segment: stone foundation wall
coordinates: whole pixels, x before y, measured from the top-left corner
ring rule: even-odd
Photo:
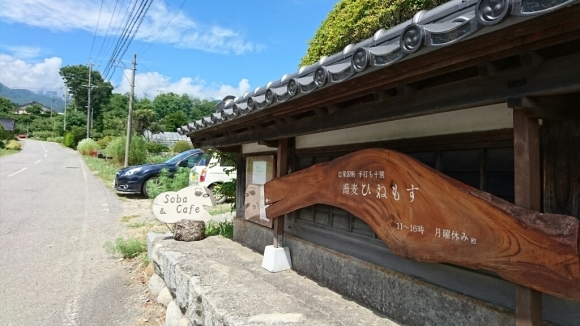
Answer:
[[[329,288],[370,308],[383,313],[399,323],[407,325],[464,325],[468,326],[515,325],[515,320],[513,312],[421,281],[397,272],[392,271],[361,260],[286,234],[283,245],[289,247],[293,266],[293,270],[313,280],[321,285]],[[263,252],[265,246],[272,243],[272,230],[235,217],[234,224],[234,240],[258,252]]]

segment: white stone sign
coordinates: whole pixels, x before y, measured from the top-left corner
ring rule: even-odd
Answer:
[[[163,192],[154,199],[152,208],[155,217],[165,223],[176,223],[181,220],[196,220],[208,222],[212,216],[205,210],[204,206],[215,206],[215,200],[212,192],[205,187],[199,186],[192,186],[182,189],[177,192]]]

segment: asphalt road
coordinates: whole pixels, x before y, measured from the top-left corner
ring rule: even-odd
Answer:
[[[108,240],[113,240],[120,232],[119,219],[122,205],[116,195],[104,186],[101,180],[94,177],[78,153],[54,143],[26,140],[20,153],[0,158],[0,325],[135,325],[136,313],[133,308],[138,297],[137,292],[128,286],[128,273],[122,264],[103,249],[103,244]]]

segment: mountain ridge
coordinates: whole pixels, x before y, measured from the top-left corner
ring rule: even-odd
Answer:
[[[28,103],[35,101],[44,105],[49,108],[51,107],[52,98],[48,95],[36,93],[27,89],[13,89],[1,83],[0,84],[0,97],[4,97],[7,98],[11,101],[20,105]],[[63,112],[64,108],[64,102],[59,96],[55,96],[52,105],[54,111],[59,112]]]

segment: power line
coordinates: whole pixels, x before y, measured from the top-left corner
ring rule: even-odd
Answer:
[[[149,0],[149,1],[146,8],[144,12],[141,16],[139,22],[138,20],[137,26],[134,30],[128,43],[127,44],[127,45],[120,56],[121,59],[125,54],[130,44],[133,40],[141,24],[145,17],[145,16],[149,9],[152,3],[152,0]],[[113,71],[114,74],[116,67]]]
[[[140,56],[144,54],[156,41],[165,31],[167,28],[171,23],[176,16],[180,11],[186,1],[187,0],[183,0],[177,11],[174,14],[170,20],[165,26],[161,32],[161,33],[156,36],[155,38],[148,46],[144,51],[140,53]]]
[[[151,5],[151,0],[143,0],[139,6],[139,13],[131,18],[129,23],[125,29],[122,39],[119,40],[111,58],[113,59],[105,70],[105,74],[107,78],[115,72],[116,68],[113,64],[114,61],[124,55],[136,32],[135,25],[137,25],[137,21],[139,21],[139,26],[140,26],[142,18],[149,8],[147,4]],[[127,43],[131,34],[132,34],[131,40]],[[119,57],[119,53],[123,52]],[[113,70],[111,74],[111,69]],[[147,10],[144,9],[147,8]]]
[[[111,18],[108,25],[107,30],[105,34],[104,38],[98,53],[96,58],[100,57],[103,47],[106,42],[113,19],[115,15],[116,9],[119,2],[119,0],[116,0],[114,8],[112,13]]]
[[[98,28],[100,21],[100,17],[104,0],[101,0],[101,3],[98,18],[97,24],[95,30],[92,44],[89,56],[89,61],[92,54],[92,53],[96,37],[98,29]]]
[[[129,15],[129,8],[131,8],[131,3],[128,5],[123,18],[122,23],[122,25],[124,21],[124,27],[119,29],[117,36],[117,44],[116,44],[104,70],[103,71],[104,75],[106,75],[107,74],[111,64],[115,61],[115,53],[125,34],[127,28],[128,28],[130,21],[130,17],[133,16],[138,0],[134,0],[133,2],[133,6],[131,10],[131,13]]]

